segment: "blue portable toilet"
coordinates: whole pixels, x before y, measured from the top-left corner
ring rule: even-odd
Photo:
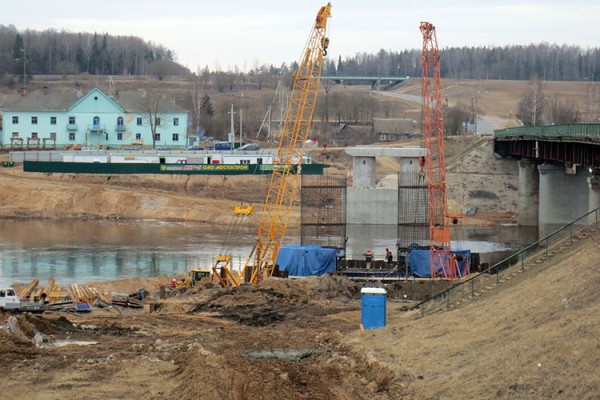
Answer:
[[[364,329],[371,329],[383,327],[386,325],[386,298],[387,294],[384,288],[361,288],[361,295],[362,305],[361,310],[361,323]]]

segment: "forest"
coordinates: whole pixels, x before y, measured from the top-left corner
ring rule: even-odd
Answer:
[[[189,75],[190,71],[176,63],[176,54],[163,46],[132,36],[115,36],[104,33],[75,33],[50,29],[42,31],[27,30],[20,32],[13,26],[0,25],[0,76],[8,77],[7,84],[34,75],[75,75],[79,74],[116,75],[155,75],[160,79],[168,75]],[[584,48],[574,45],[540,44],[515,45],[500,47],[455,47],[440,49],[441,75],[447,79],[476,79],[529,80],[536,77],[542,80],[557,81],[600,81],[600,48]],[[421,49],[401,50],[381,50],[375,54],[363,53],[327,60],[323,72],[328,75],[393,76],[419,77],[421,73]],[[233,71],[211,71],[198,65],[197,73],[229,75],[235,78],[245,74],[249,77],[284,76],[297,69],[297,62],[283,63],[279,66],[269,65],[254,66],[250,71],[245,72],[236,67]],[[219,91],[227,90],[226,84]]]
[[[74,33],[50,29],[43,31],[26,30],[20,33],[14,26],[0,25],[0,75],[17,75],[21,82],[24,74],[28,79],[33,75],[75,75],[82,74],[119,75],[142,75],[161,74],[178,75],[190,73],[187,69],[174,62],[175,56],[173,52],[160,45],[132,36],[114,36],[106,34]]]

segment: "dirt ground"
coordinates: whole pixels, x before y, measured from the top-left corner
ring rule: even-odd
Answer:
[[[450,311],[421,315],[418,310],[409,311],[412,302],[404,300],[402,287],[391,290],[387,306],[387,327],[362,332],[359,288],[345,277],[325,276],[293,280],[272,278],[258,285],[245,285],[238,288],[200,287],[166,300],[148,299],[145,309],[110,308],[94,310],[90,313],[0,314],[0,384],[4,398],[66,399],[306,399],[597,399],[600,392],[600,305],[596,291],[600,282],[600,268],[596,255],[600,247],[600,234],[596,231],[545,262],[540,263],[513,280]],[[105,282],[105,288],[127,290],[127,281]],[[152,281],[131,281],[129,290],[148,284]]]

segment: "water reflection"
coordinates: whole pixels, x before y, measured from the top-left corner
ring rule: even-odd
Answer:
[[[40,221],[0,220],[0,284],[26,284],[38,277],[43,285],[52,276],[63,286],[74,283],[135,277],[148,277],[178,274],[194,268],[207,268],[213,264],[216,256],[227,248],[233,256],[233,268],[237,269],[244,263],[256,239],[256,228],[248,228],[232,237],[227,235],[226,229],[198,223],[168,223],[152,221],[131,221],[123,222],[101,221]],[[469,248],[474,252],[482,253],[482,262],[497,261],[514,252],[537,239],[537,229],[520,228],[514,227],[454,228],[452,235],[455,240],[452,245],[456,248]],[[349,259],[362,259],[362,254],[368,247],[373,250],[377,259],[383,259],[386,247],[395,248],[396,226],[372,226],[348,226],[347,254]],[[299,232],[289,230],[285,244],[299,244]]]

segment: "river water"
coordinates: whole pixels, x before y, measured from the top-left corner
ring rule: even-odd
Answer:
[[[34,278],[39,278],[42,286],[52,276],[59,285],[136,277],[173,276],[194,268],[209,268],[219,253],[232,255],[234,270],[244,263],[256,240],[256,229],[246,229],[233,234],[225,229],[206,224],[148,221],[60,221],[38,220],[0,220],[0,285],[27,284]],[[481,253],[482,262],[498,261],[537,239],[537,229],[529,229],[513,226],[499,226],[488,228],[455,228],[452,237],[457,239],[451,246]],[[366,248],[373,249],[376,259],[383,259],[385,247],[394,248],[396,239],[396,226],[348,226],[347,254],[349,259],[361,259]],[[289,231],[285,244],[299,244],[299,232]]]

